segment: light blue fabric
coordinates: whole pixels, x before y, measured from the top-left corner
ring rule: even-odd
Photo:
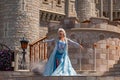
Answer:
[[[77,75],[71,64],[68,54],[67,45],[69,44],[65,43],[66,44],[59,42],[61,41],[56,41],[56,45],[47,63],[45,67],[45,70],[43,74],[45,76],[73,76]],[[60,61],[59,66],[58,64],[57,68],[55,67],[56,63],[55,60],[56,62],[56,58]],[[59,48],[59,44],[60,44],[64,47],[61,48],[63,49]]]

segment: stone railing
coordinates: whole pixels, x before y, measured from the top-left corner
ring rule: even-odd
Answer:
[[[120,31],[120,23],[116,21],[114,21],[110,22],[108,19],[104,18],[91,18],[90,20],[86,21],[84,21],[84,22],[80,24],[80,28],[87,28],[91,29],[95,30],[93,29],[99,30],[108,31],[115,32],[119,33]]]

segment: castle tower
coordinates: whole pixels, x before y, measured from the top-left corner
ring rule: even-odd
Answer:
[[[0,0],[0,43],[2,43],[8,46],[9,48],[18,52],[18,51],[22,51],[20,43],[20,40],[24,37],[28,39],[30,43],[34,41],[39,39],[40,35],[39,18],[39,0],[11,0],[13,1],[9,0]],[[29,50],[26,55],[27,63],[29,63]]]
[[[39,15],[39,0],[11,0],[13,1],[9,0],[3,0],[5,1],[0,0],[0,38],[1,36],[0,41],[0,43],[3,43],[10,47],[10,48],[14,50],[18,50],[20,47],[20,42],[19,42],[22,37],[28,38],[27,39],[31,42],[32,42],[37,39],[39,38],[39,17],[38,19]]]
[[[87,20],[88,20],[92,17],[96,17],[98,15],[96,14],[95,1],[93,0],[76,0],[77,6],[77,15],[81,22]]]

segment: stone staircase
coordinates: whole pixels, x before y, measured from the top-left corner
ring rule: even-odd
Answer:
[[[109,69],[110,70],[105,73],[105,76],[120,76],[120,58],[117,63],[113,65],[113,67]]]

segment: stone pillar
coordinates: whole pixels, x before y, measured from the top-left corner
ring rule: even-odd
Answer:
[[[48,12],[47,21],[51,20],[50,19],[51,14],[49,13]]]
[[[103,17],[103,0],[100,0],[100,17]]]
[[[46,12],[43,12],[42,19],[44,22],[46,17]]]
[[[67,18],[69,15],[69,9],[68,11],[69,4],[69,0],[66,0],[65,3],[65,13]]]
[[[52,14],[52,20],[55,20],[55,14]]]
[[[113,0],[109,0],[108,4],[109,6],[109,12],[110,10],[109,14],[109,18],[111,22],[113,19]]]

